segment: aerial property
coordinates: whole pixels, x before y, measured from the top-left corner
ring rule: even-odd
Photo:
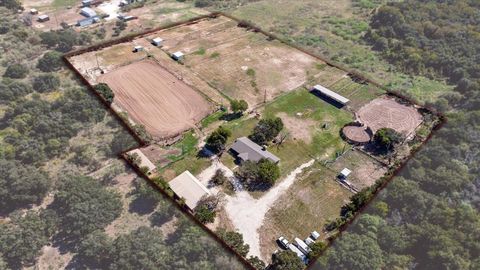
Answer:
[[[148,178],[213,231],[221,229],[242,233],[244,243],[249,245],[248,256],[255,256],[267,263],[281,250],[291,250],[307,264],[312,247],[329,241],[361,205],[352,205],[352,197],[362,195],[370,199],[380,184],[387,180],[393,172],[425,139],[438,122],[438,118],[427,110],[385,90],[360,76],[342,69],[314,55],[293,47],[249,24],[221,14],[213,14],[170,27],[151,31],[107,45],[73,53],[66,58],[141,140],[142,147],[125,153],[125,158]]]

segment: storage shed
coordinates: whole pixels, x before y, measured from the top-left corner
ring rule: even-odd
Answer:
[[[342,179],[345,179],[350,175],[352,171],[347,168],[345,168],[339,173],[339,177]]]
[[[133,50],[133,52],[136,52],[143,51],[144,48],[141,46],[135,46]]]
[[[178,51],[172,54],[172,58],[177,61],[183,60],[184,56],[184,54],[180,51]]]
[[[152,44],[156,46],[162,46],[163,41],[164,40],[158,37],[156,39],[155,37],[152,41]]]
[[[34,15],[38,14],[38,10],[34,8],[33,8],[31,9],[30,10],[30,14]]]
[[[45,15],[42,15],[38,16],[37,21],[41,22],[45,22],[50,20],[49,16],[44,14]]]

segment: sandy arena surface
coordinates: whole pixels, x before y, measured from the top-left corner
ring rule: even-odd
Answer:
[[[370,137],[368,133],[367,132],[365,127],[351,126],[345,126],[342,130],[345,136],[351,140],[358,143],[365,143],[370,141]]]
[[[143,124],[148,132],[156,139],[174,136],[183,131],[191,128],[211,111],[210,105],[201,95],[153,61],[141,61],[125,66],[119,68],[100,77],[99,82],[107,83],[115,93],[114,103],[120,106],[123,110],[127,111],[130,117],[137,123]]]
[[[378,129],[385,128],[391,128],[404,135],[407,136],[413,132],[423,121],[422,115],[414,107],[401,104],[391,98],[382,97],[373,100],[361,108],[357,113],[358,119],[367,126],[371,128],[374,134]]]

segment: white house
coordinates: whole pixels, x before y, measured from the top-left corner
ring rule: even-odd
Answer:
[[[88,18],[93,17],[97,15],[95,11],[92,9],[88,7],[85,7],[81,9],[80,14]]]
[[[210,193],[206,187],[194,176],[187,170],[182,173],[168,183],[170,187],[177,197],[185,199],[185,203],[192,211],[196,207],[201,198],[206,195],[210,195]]]

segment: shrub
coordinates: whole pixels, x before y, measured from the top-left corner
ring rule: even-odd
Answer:
[[[9,66],[8,66],[3,76],[5,77],[17,79],[25,78],[27,75],[29,71],[27,67],[21,64],[13,64]]]
[[[45,53],[42,58],[39,59],[37,64],[37,68],[44,72],[49,72],[59,70],[63,63],[62,60],[62,54],[58,52],[54,51],[50,51],[50,52]]]
[[[114,94],[110,87],[105,83],[100,83],[96,85],[95,84],[94,89],[110,104],[113,102],[114,98]]]
[[[35,90],[39,92],[46,92],[51,91],[60,86],[60,81],[58,77],[53,74],[44,74],[38,76],[34,78],[33,85],[34,90]]]

